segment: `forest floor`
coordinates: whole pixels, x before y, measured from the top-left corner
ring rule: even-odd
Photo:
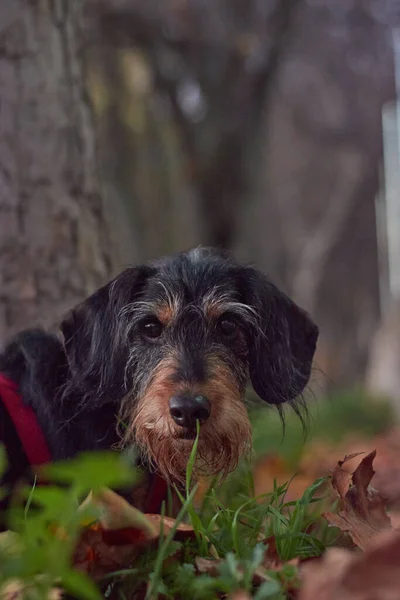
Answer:
[[[186,492],[181,498],[182,507],[176,519],[169,516],[169,502],[165,503],[163,515],[144,515],[109,489],[127,482],[132,476],[126,465],[114,455],[88,456],[46,470],[46,478],[54,483],[27,489],[25,502],[10,514],[10,531],[0,534],[0,600],[13,600],[24,598],[58,598],[64,589],[73,597],[93,600],[105,597],[123,599],[181,598],[246,600],[250,599],[353,600],[400,597],[400,430],[389,407],[354,393],[334,399],[312,413],[307,442],[297,418],[288,416],[284,438],[277,416],[271,411],[253,414],[255,458],[252,463],[243,463],[224,483],[200,481],[195,487],[191,485],[195,448],[188,466]],[[90,491],[89,499],[77,505]],[[69,485],[59,488],[60,481]]]

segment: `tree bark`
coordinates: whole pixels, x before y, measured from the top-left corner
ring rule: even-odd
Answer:
[[[56,0],[4,0],[0,4],[0,310],[0,344],[8,336],[23,328],[36,325],[51,326],[64,312],[107,279],[113,270],[112,246],[107,228],[106,208],[96,174],[95,136],[90,107],[86,98],[82,50],[82,37],[84,25],[84,1]]]

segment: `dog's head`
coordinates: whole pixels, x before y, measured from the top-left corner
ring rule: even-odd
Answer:
[[[82,398],[87,410],[106,402],[113,402],[126,426],[126,441],[134,440],[168,480],[182,480],[195,435],[197,420],[201,424],[198,451],[198,472],[227,473],[235,467],[239,458],[250,446],[250,426],[243,400],[246,386],[249,379],[260,399],[273,404],[295,401],[308,382],[319,331],[307,315],[254,268],[239,265],[223,255],[207,249],[197,249],[157,261],[151,265],[128,269],[70,313],[62,327],[70,370],[69,390]]]

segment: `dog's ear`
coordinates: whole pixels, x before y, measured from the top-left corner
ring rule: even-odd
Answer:
[[[128,324],[123,322],[127,317],[123,313],[122,309],[134,301],[142,289],[144,283],[154,270],[150,267],[142,266],[127,269],[72,310],[63,321],[60,328],[64,339],[64,346],[70,372],[67,394],[74,393],[84,399],[92,401],[92,405],[100,403],[104,400],[110,401],[120,399],[124,392],[125,369],[129,350],[127,334],[129,329]]]
[[[302,393],[310,378],[311,367],[318,337],[318,328],[312,321],[306,312],[299,307],[275,286],[263,275],[254,269],[248,269],[246,273],[247,291],[247,303],[255,309],[258,317],[258,325],[253,328],[250,338],[249,366],[251,382],[256,393],[264,400],[273,404],[279,404],[292,401]]]

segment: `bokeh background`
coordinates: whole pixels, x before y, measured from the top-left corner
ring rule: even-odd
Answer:
[[[394,427],[400,408],[400,275],[399,163],[396,103],[397,29],[400,25],[400,0],[2,0],[0,7],[0,343],[20,329],[37,324],[52,327],[67,310],[127,265],[201,244],[226,248],[240,259],[254,263],[313,316],[321,331],[311,386],[312,430],[334,446],[357,435],[370,441]],[[267,471],[297,467],[304,448],[301,426],[289,420],[284,443],[278,418],[261,414],[255,444],[269,459]]]

